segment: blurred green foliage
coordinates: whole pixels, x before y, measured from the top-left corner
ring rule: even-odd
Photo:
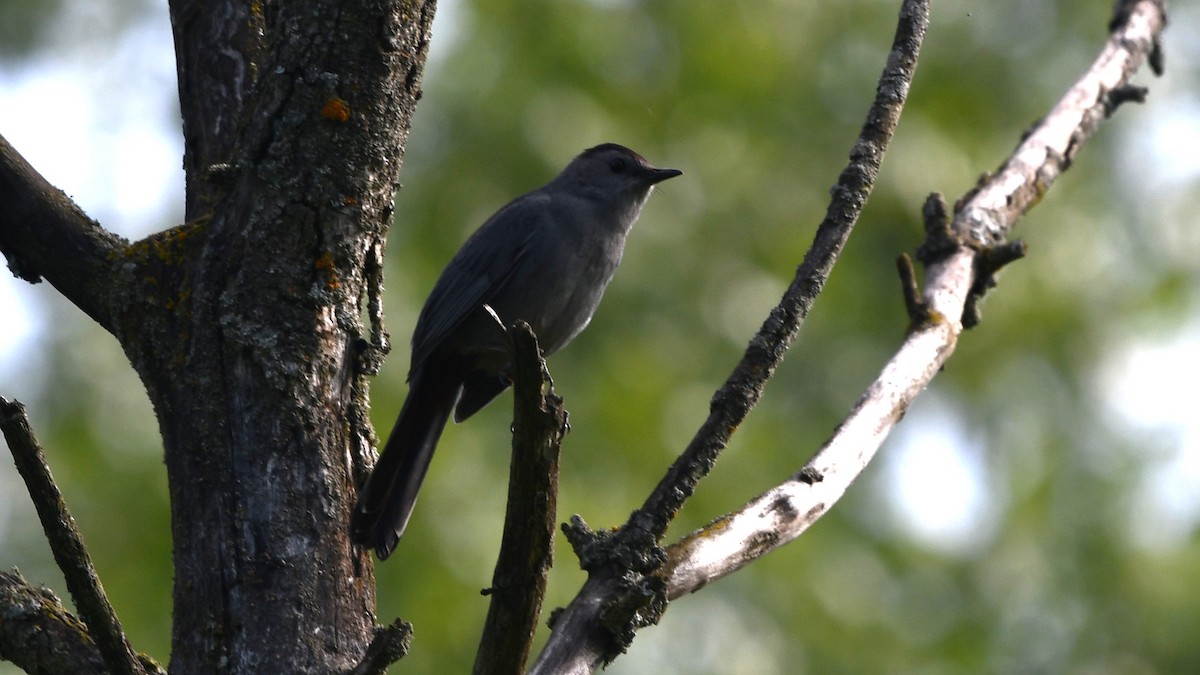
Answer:
[[[1152,82],[1150,104],[1122,109],[1018,229],[1031,255],[1004,272],[983,316],[905,424],[936,424],[940,405],[979,449],[976,466],[986,495],[975,525],[959,545],[915,535],[896,504],[891,443],[840,505],[798,542],[670,607],[661,626],[645,630],[609,673],[1172,673],[1200,671],[1200,551],[1192,518],[1166,543],[1146,544],[1137,536],[1157,515],[1141,507],[1158,485],[1146,478],[1182,443],[1171,432],[1130,429],[1107,404],[1105,369],[1136,338],[1177,331],[1196,316],[1200,246],[1183,224],[1200,201],[1194,183],[1166,198],[1151,185],[1148,134],[1162,97],[1196,74],[1185,58],[1181,71]],[[573,422],[563,454],[560,520],[578,512],[594,527],[616,526],[637,506],[704,417],[709,401],[801,260],[862,120],[889,47],[898,3],[890,1],[722,3],[596,1],[442,1],[424,91],[408,149],[388,252],[387,315],[396,348],[371,392],[377,429],[385,435],[406,391],[407,337],[435,276],[469,232],[509,198],[542,184],[583,147],[614,140],[687,174],[656,191],[631,239],[622,268],[588,331],[549,364]],[[901,340],[906,320],[892,260],[920,244],[919,206],[931,190],[954,199],[995,166],[1090,62],[1104,38],[1110,3],[1029,0],[938,4],[909,103],[872,200],[796,346],[724,457],[678,519],[676,537],[739,505],[793,473],[823,441]],[[149,405],[114,342],[51,296],[44,294],[54,323],[42,394],[30,409],[108,588],[139,649],[168,658],[171,573],[166,485]],[[402,616],[417,626],[407,672],[465,672],[473,659],[503,512],[511,399],[506,396],[468,423],[446,430],[409,531],[394,557],[377,568],[380,619]],[[0,560],[63,592],[28,506],[14,499],[0,525]],[[584,578],[561,540],[547,609],[567,603]],[[0,466],[0,486],[21,493],[12,469]],[[0,15],[27,11],[23,2],[0,2]],[[28,21],[54,22],[54,3]],[[934,471],[917,490],[943,490]]]

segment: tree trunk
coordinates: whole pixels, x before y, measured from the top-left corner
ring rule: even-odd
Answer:
[[[417,100],[435,2],[313,0],[289,3],[181,0],[171,3],[185,141],[186,223],[131,244],[101,229],[27,166],[6,143],[0,144],[8,215],[0,215],[0,243],[22,279],[45,279],[117,337],[146,386],[161,427],[171,495],[175,574],[172,673],[261,672],[295,673],[344,671],[358,663],[375,633],[373,568],[368,555],[350,546],[347,519],[374,435],[367,419],[366,384],[387,347],[379,311],[380,264],[410,120]]]
[[[128,252],[124,283],[140,292],[124,295],[120,336],[154,403],[163,436],[172,500],[176,570],[172,672],[326,672],[352,667],[371,639],[375,622],[373,569],[368,556],[351,548],[345,529],[364,455],[373,441],[364,406],[366,379],[383,334],[367,338],[361,317],[378,275],[409,123],[417,99],[434,4],[386,1],[346,4],[328,0],[265,6],[233,2],[172,2],[186,149],[188,223]]]

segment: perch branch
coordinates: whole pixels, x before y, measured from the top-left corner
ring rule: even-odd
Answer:
[[[553,393],[552,383],[535,336],[528,324],[520,322],[507,331],[512,341],[514,369],[514,403],[513,450],[503,537],[490,592],[491,600],[474,667],[473,673],[516,673],[524,670],[538,622],[552,560],[552,547],[556,520],[557,486],[560,446],[567,429],[567,414],[559,397]]]

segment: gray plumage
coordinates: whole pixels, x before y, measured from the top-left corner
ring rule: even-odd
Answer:
[[[372,547],[382,560],[391,554],[405,529],[438,439],[453,410],[455,422],[465,420],[510,386],[510,357],[504,332],[484,306],[492,308],[506,327],[521,319],[530,324],[547,356],[566,345],[587,326],[622,256],[626,237],[655,184],[681,174],[677,169],[656,169],[634,151],[610,142],[584,151],[548,184],[509,203],[485,222],[464,244],[444,270],[424,306],[413,334],[409,393],[374,471],[361,491],[351,519],[351,537],[359,544]]]

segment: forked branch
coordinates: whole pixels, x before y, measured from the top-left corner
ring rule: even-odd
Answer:
[[[955,348],[969,300],[987,285],[978,283],[978,277],[1024,251],[1020,247],[1003,243],[1020,215],[1036,204],[1098,126],[1114,110],[1114,96],[1128,101],[1129,81],[1144,62],[1160,63],[1159,38],[1166,22],[1163,4],[1156,0],[1120,2],[1109,39],[1092,65],[1042,120],[1028,132],[1014,152],[993,176],[959,201],[949,228],[954,245],[922,247],[942,254],[922,256],[927,264],[926,284],[921,301],[927,319],[914,325],[903,344],[818,453],[796,475],[734,512],[668,548],[668,563],[661,569],[669,598],[680,597],[740,568],[769,551],[793,540],[831,508],[865,467],[910,404],[940,370]]]

